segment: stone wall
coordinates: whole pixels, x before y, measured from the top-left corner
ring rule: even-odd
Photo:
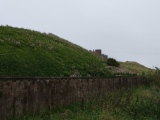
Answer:
[[[144,84],[144,78],[135,77],[125,78],[117,77],[119,78],[37,78],[39,77],[31,78],[23,78],[5,77],[1,77],[0,80],[0,118],[4,118],[8,116],[13,117],[21,115],[31,114],[35,114],[44,111],[52,109],[56,107],[75,102],[80,102],[88,100],[90,96],[95,97],[96,97],[102,94],[102,93],[106,93],[110,91],[117,90],[125,88],[129,88],[138,86]]]

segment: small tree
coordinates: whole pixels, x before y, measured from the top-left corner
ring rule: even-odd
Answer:
[[[108,58],[107,63],[107,65],[112,66],[119,67],[120,66],[119,62],[118,62],[113,58]]]

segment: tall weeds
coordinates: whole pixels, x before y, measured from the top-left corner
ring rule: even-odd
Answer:
[[[52,111],[40,114],[41,115],[31,117],[27,116],[20,118],[15,119],[18,120],[160,120],[160,74],[156,74],[159,72],[155,72],[157,73],[147,76],[148,81],[146,85],[138,88],[126,89],[105,93],[107,94],[99,96],[96,98],[92,98],[86,102],[73,104],[63,107],[55,109]]]
[[[55,109],[52,111],[44,113],[41,113],[40,115],[32,117],[27,116],[20,118],[16,119],[19,120],[144,120],[148,119],[155,120],[159,120],[160,118],[160,88],[155,86],[149,87],[151,88],[145,86],[137,89],[130,89],[118,91],[111,92],[106,94],[107,95],[100,96],[96,98],[93,98],[87,102],[83,103],[77,103],[60,108]]]

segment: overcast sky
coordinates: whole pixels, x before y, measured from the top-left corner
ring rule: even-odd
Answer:
[[[120,61],[135,61],[140,63],[148,67],[153,68],[153,66],[160,67],[160,0],[0,0],[1,7],[0,8],[0,25],[9,25],[15,27],[21,27],[38,31],[42,32],[51,33],[55,34],[84,48],[89,50],[98,49],[102,49],[103,53]]]

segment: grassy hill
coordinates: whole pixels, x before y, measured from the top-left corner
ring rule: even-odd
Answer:
[[[16,28],[8,26],[0,26],[0,76],[72,76],[89,76],[87,75],[96,76],[109,76],[110,72],[106,69],[102,59],[99,57],[89,52],[81,47],[74,44],[55,35],[51,34],[41,33],[36,31],[24,29],[22,28]]]
[[[119,67],[107,66],[105,67],[108,69],[113,73],[116,75],[146,75],[151,74],[155,72],[155,70],[153,69],[148,68],[136,62],[131,61],[121,62],[119,60],[120,65]]]
[[[120,69],[121,68],[128,70],[128,72],[132,73],[141,74],[148,74],[153,72],[153,69],[148,68],[136,62],[128,61],[126,62],[120,62],[120,67],[121,65]]]
[[[37,32],[38,31],[29,30],[21,28],[16,28],[8,26],[0,26],[0,76],[57,76],[95,76],[109,76],[113,73],[134,73],[139,74],[151,72],[152,70],[138,63],[134,62],[120,62],[120,66],[119,68],[107,66],[106,61],[101,57],[97,56],[91,52],[81,47],[59,37],[50,33],[49,34]]]

